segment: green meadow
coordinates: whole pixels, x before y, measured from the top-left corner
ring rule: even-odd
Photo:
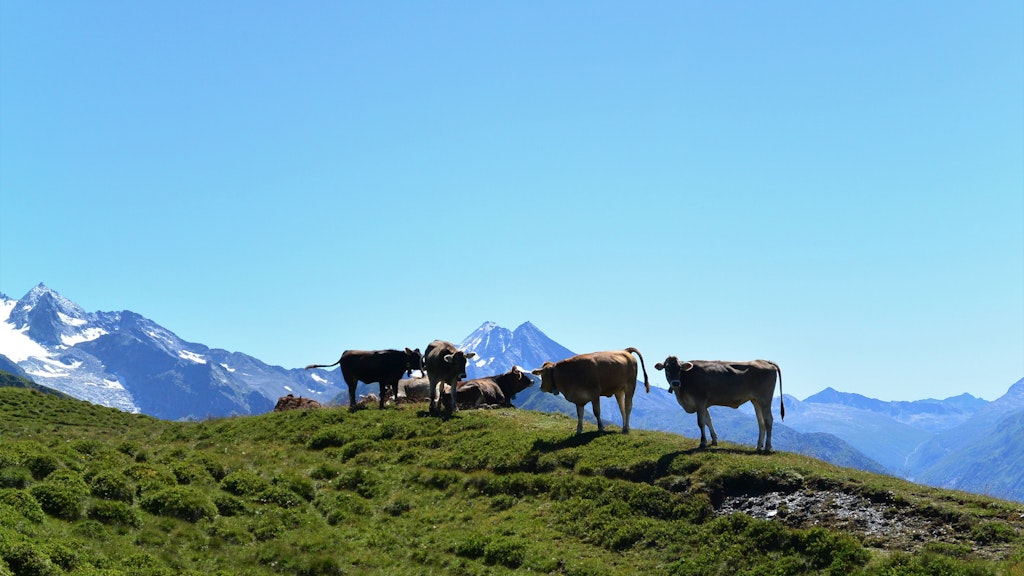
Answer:
[[[408,404],[382,410],[329,408],[192,422],[160,421],[18,386],[0,388],[0,575],[356,574],[437,575],[514,574],[620,575],[788,575],[792,574],[893,575],[1024,574],[1024,505],[912,484],[898,479],[845,469],[792,453],[757,454],[752,448],[727,444],[699,452],[694,440],[662,432],[600,433],[592,426],[576,438],[574,418],[517,409],[464,411],[445,418],[427,415],[425,406]],[[856,515],[803,514],[791,504],[778,507],[772,517],[722,512],[724,505],[755,507],[780,494],[827,502],[861,501],[861,514],[877,513],[887,528],[880,531],[859,526]]]

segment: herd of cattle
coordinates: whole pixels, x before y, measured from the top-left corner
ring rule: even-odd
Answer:
[[[453,412],[462,407],[493,405],[510,407],[515,395],[533,384],[534,380],[517,366],[505,374],[466,381],[466,364],[476,353],[460,351],[450,342],[435,339],[422,355],[418,349],[364,351],[346,350],[337,362],[327,365],[308,365],[306,369],[339,367],[349,392],[350,409],[357,408],[356,389],[358,381],[380,384],[379,406],[383,409],[387,401],[429,399],[431,413]],[[654,367],[665,372],[670,391],[686,413],[696,413],[701,435],[700,448],[708,446],[705,428],[709,429],[712,446],[719,440],[707,408],[711,406],[738,407],[748,401],[753,404],[759,428],[757,449],[771,453],[773,419],[771,408],[777,374],[781,396],[781,370],[777,364],[763,360],[747,362],[681,361],[674,355]],[[599,430],[603,430],[599,399],[615,396],[622,418],[622,432],[627,434],[638,372],[637,356],[643,371],[645,389],[649,394],[650,386],[643,357],[636,348],[622,350],[581,354],[556,362],[547,362],[530,373],[539,378],[541,391],[563,396],[577,407],[577,435],[582,434],[585,406],[590,402]],[[412,378],[413,369],[425,374],[427,378]],[[780,403],[780,417],[785,418],[785,405]]]

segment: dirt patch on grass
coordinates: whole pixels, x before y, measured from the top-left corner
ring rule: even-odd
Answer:
[[[865,496],[832,490],[811,490],[801,489],[790,492],[774,491],[759,494],[726,496],[716,510],[717,515],[725,515],[738,512],[757,518],[776,521],[795,528],[808,528],[817,526],[839,530],[857,535],[867,546],[881,549],[917,552],[929,543],[940,542],[960,547],[977,556],[992,559],[1005,558],[1015,547],[1009,542],[988,542],[983,545],[975,541],[971,527],[941,515],[930,515],[911,507],[875,502]],[[1007,524],[1009,528],[1020,538],[1022,523]]]

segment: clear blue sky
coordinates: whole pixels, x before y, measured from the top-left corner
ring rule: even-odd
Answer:
[[[965,392],[993,400],[1024,375],[1024,5],[1020,2],[598,2],[0,2],[0,291],[17,299],[41,281],[91,311],[131,309],[194,342],[246,353],[287,368],[334,361],[342,350],[424,346],[435,337],[457,342],[488,319],[510,328],[528,320],[577,353],[634,346],[644,352],[653,379],[664,384],[653,364],[671,354],[690,359],[773,359],[783,367],[785,392],[803,398],[828,386],[884,399],[941,398]]]

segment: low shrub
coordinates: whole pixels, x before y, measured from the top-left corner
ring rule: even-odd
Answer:
[[[22,576],[57,576],[63,572],[60,567],[53,563],[44,551],[32,544],[25,542],[14,542],[10,543],[0,543],[0,557],[15,575]]]
[[[95,475],[90,483],[90,491],[93,496],[107,500],[115,500],[125,502],[131,504],[134,500],[136,488],[134,484],[122,473],[110,471],[105,471]]]
[[[101,500],[92,504],[88,511],[88,517],[108,525],[117,525],[135,528],[140,528],[142,525],[142,518],[138,510],[121,501]]]
[[[143,498],[140,504],[143,509],[153,514],[174,517],[191,522],[196,522],[203,519],[216,517],[218,509],[210,499],[202,492],[192,487],[186,486],[174,486],[160,491]]]
[[[1002,522],[994,521],[982,522],[973,527],[971,531],[971,538],[980,544],[985,545],[1000,542],[1010,542],[1016,539],[1017,535],[1014,529],[1010,526]]]
[[[0,505],[10,507],[22,517],[32,522],[39,523],[44,520],[44,512],[39,502],[27,491],[10,488],[0,489]]]
[[[64,471],[50,474],[47,479],[31,487],[30,491],[33,497],[37,500],[44,511],[49,515],[67,520],[76,520],[82,517],[84,505],[88,492],[88,488],[81,476],[74,472]]]
[[[241,496],[254,496],[261,493],[271,486],[267,481],[256,473],[250,470],[239,470],[229,474],[222,480],[220,484],[223,489],[233,494]]]
[[[226,517],[243,515],[247,513],[247,508],[245,503],[242,499],[230,494],[219,493],[214,496],[213,501],[220,515]]]
[[[26,488],[32,479],[32,474],[27,468],[21,467],[9,467],[0,469],[0,488]]]

